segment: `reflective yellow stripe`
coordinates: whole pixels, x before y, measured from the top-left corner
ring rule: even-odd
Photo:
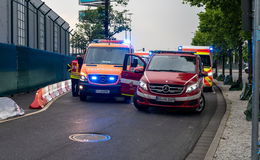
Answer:
[[[212,86],[213,84],[213,83],[210,77],[204,77],[204,84],[207,86]]]
[[[200,55],[210,55],[210,53],[208,52],[197,52],[193,54]]]
[[[127,94],[123,94],[123,93],[120,95],[127,96],[133,96],[135,95]]]

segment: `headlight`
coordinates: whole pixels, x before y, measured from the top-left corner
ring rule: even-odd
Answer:
[[[87,77],[83,75],[80,76],[80,81],[87,81]]]
[[[141,80],[139,85],[142,89],[147,90],[148,90],[147,83],[146,83],[142,81]]]
[[[186,93],[189,93],[197,89],[199,86],[198,81],[197,83],[190,85],[187,87]]]

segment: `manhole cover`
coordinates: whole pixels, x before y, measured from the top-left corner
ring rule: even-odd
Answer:
[[[107,135],[97,134],[74,134],[70,136],[69,135],[69,139],[73,140],[71,141],[82,142],[98,142],[107,141],[111,139],[111,137]]]

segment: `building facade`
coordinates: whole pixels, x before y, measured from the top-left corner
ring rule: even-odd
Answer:
[[[69,55],[70,53],[70,28],[69,24],[65,21],[43,2],[40,0],[1,0],[0,7],[0,43],[14,44],[20,46],[26,46],[32,48]]]

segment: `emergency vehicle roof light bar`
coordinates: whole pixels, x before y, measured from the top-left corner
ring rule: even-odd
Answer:
[[[99,39],[95,39],[91,42],[96,43],[110,43],[119,44],[123,44],[124,42],[124,40],[107,40]]]
[[[154,50],[149,52],[154,53],[160,53],[158,54],[162,53],[166,53],[179,54],[190,54],[195,55],[193,54],[197,52],[183,51],[174,51],[160,50]]]
[[[178,46],[178,50],[180,51],[184,51],[182,50],[186,51],[190,51],[203,52],[213,52],[214,51],[214,47],[212,46]]]

